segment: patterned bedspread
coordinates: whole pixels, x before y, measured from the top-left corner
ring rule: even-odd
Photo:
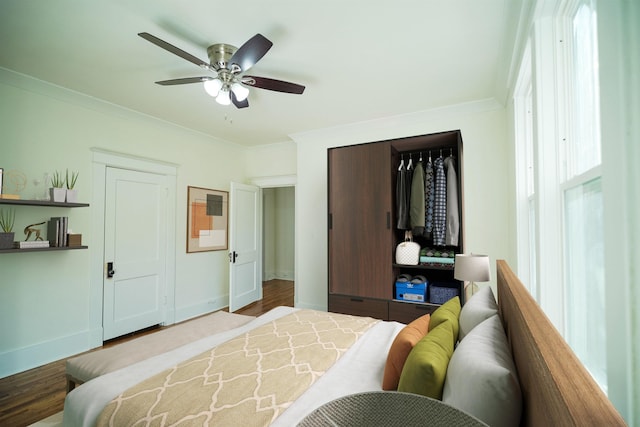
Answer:
[[[255,329],[182,363],[135,386],[114,399],[103,411],[97,424],[101,426],[144,425],[226,425],[267,426],[342,356],[378,320],[310,310],[299,310]]]

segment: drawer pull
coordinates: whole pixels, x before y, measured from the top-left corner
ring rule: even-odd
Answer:
[[[364,302],[364,299],[358,298],[350,298],[350,301],[353,302]]]
[[[415,309],[425,311],[430,310],[430,307],[425,305],[415,305]]]

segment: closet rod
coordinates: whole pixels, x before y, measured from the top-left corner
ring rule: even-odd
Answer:
[[[427,155],[427,157],[430,151],[432,155],[438,156],[441,151],[443,156],[450,155],[457,155],[457,146],[455,149],[452,147],[435,147],[433,148],[420,150],[406,151],[401,151],[397,152],[402,156],[406,156],[404,157],[407,158],[407,156]]]

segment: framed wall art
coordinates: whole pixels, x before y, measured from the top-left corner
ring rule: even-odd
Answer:
[[[187,253],[222,250],[228,249],[228,192],[224,191],[188,186],[187,219]]]

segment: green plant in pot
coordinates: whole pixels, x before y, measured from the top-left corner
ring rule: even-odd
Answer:
[[[77,191],[78,190],[74,189],[79,173],[78,171],[72,171],[70,175],[68,168],[66,171],[65,183],[66,181],[66,201],[69,203],[77,203]]]
[[[65,179],[62,174],[58,171],[54,171],[54,172],[51,178],[50,198],[51,201],[63,203],[66,199],[66,190],[64,187],[65,183]]]
[[[0,212],[0,249],[9,249],[13,247],[14,234],[13,229],[15,221],[15,210],[11,209],[6,210],[2,209]]]

